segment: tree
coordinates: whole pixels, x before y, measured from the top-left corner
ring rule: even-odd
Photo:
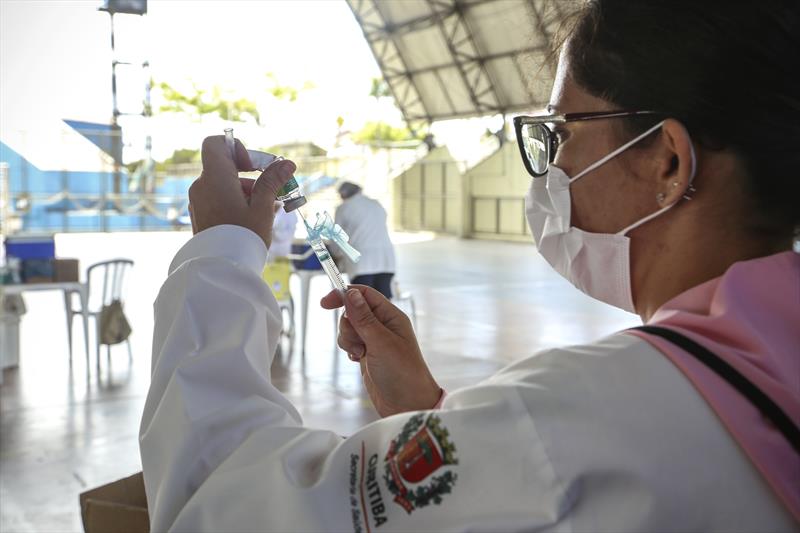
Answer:
[[[370,144],[378,142],[395,142],[404,141],[423,140],[426,132],[413,132],[406,126],[393,126],[382,121],[372,122],[366,123],[361,129],[352,135],[354,142],[362,144]],[[379,101],[383,98],[391,98],[395,104],[392,94],[386,81],[380,77],[372,77],[369,95]]]
[[[296,101],[300,92],[312,89],[316,86],[310,81],[305,81],[302,87],[298,89],[287,85],[280,84],[273,73],[266,73],[267,80],[270,80],[270,85],[267,90],[272,96],[279,100],[287,100],[291,102]]]
[[[388,85],[384,79],[380,77],[373,77],[371,80],[371,88],[369,94],[377,100],[383,97],[392,97],[392,94],[390,90]]]
[[[166,102],[157,110],[162,113],[182,113],[198,120],[203,116],[215,114],[224,120],[235,122],[246,122],[251,119],[261,126],[261,114],[256,103],[249,98],[237,95],[216,85],[209,89],[200,87],[193,82],[191,91],[182,92],[166,81],[157,83],[151,80],[151,86],[158,88]],[[270,72],[264,75],[268,80],[264,90],[276,99],[292,102],[296,101],[301,92],[314,88],[314,84],[308,80],[299,88],[279,83],[275,75]],[[164,161],[155,163],[155,170],[164,171],[175,165],[200,162],[200,150],[183,148],[175,150],[172,155]],[[131,175],[135,175],[143,164],[141,160],[126,165]]]
[[[261,115],[256,104],[252,99],[237,95],[230,98],[223,96],[233,94],[232,91],[227,91],[216,85],[209,89],[200,87],[192,82],[192,91],[184,94],[167,82],[162,81],[156,85],[160,90],[166,103],[159,108],[159,112],[172,112],[183,113],[198,119],[205,115],[215,114],[224,120],[236,122],[244,122],[251,119],[261,126]],[[314,84],[309,81],[304,82],[302,87],[296,88],[289,85],[281,84],[273,73],[268,73],[264,76],[269,80],[265,89],[274,99],[292,102],[296,101],[300,92],[314,88]]]
[[[243,97],[234,99],[227,99],[222,97],[223,91],[219,86],[213,86],[210,90],[199,88],[196,84],[192,84],[193,92],[189,94],[182,93],[165,81],[158,84],[166,103],[159,108],[159,112],[173,112],[184,113],[198,119],[207,114],[217,114],[221,119],[237,122],[245,122],[248,116],[254,119],[256,123],[260,125],[260,115],[255,102]]]

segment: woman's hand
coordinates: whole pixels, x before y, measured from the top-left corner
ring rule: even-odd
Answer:
[[[383,417],[402,412],[434,408],[443,392],[432,376],[422,356],[410,321],[407,316],[376,290],[362,285],[353,285],[348,288],[344,301],[340,292],[334,290],[322,299],[321,306],[327,309],[334,309],[344,305],[346,312],[340,320],[338,345],[348,353],[351,360],[359,362],[367,391],[378,413]]]
[[[269,248],[271,241],[272,229],[277,191],[289,180],[296,168],[295,164],[287,159],[269,166],[256,180],[238,178],[238,170],[247,171],[254,170],[246,150],[240,141],[236,141],[236,163],[232,158],[223,136],[213,136],[205,138],[202,148],[203,170],[200,177],[192,184],[189,190],[190,210],[193,232],[196,233],[217,225],[228,224],[238,225],[249,229],[258,234]]]

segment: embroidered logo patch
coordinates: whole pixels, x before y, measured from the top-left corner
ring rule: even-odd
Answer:
[[[414,509],[441,503],[443,495],[450,493],[457,480],[457,474],[447,466],[457,465],[456,448],[450,439],[448,430],[441,425],[441,419],[435,415],[418,414],[411,417],[404,426],[400,434],[392,441],[384,462],[385,471],[384,480],[394,496],[394,501],[401,506],[410,514]]]

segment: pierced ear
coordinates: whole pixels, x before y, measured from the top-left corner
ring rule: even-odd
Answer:
[[[676,173],[679,165],[679,161],[677,157],[678,156],[672,155],[674,156],[670,159],[670,163],[669,172],[671,173]]]
[[[676,203],[686,196],[694,192],[692,185],[696,164],[694,150],[690,136],[684,125],[675,119],[666,119],[662,127],[662,135],[663,149],[668,152],[669,165],[665,166],[663,173],[659,176],[658,195],[659,204],[668,205]]]

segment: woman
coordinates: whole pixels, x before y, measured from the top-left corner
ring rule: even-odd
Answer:
[[[153,530],[310,530],[783,531],[798,528],[800,463],[795,432],[800,416],[800,257],[791,250],[793,231],[798,225],[800,96],[788,59],[798,57],[798,3],[774,0],[757,3],[596,0],[583,9],[561,53],[548,116],[516,119],[522,159],[533,176],[527,203],[528,218],[541,254],[562,274],[593,297],[638,313],[646,323],[682,336],[661,338],[658,330],[622,332],[588,345],[551,350],[515,363],[479,385],[445,394],[428,371],[407,318],[376,292],[360,286],[323,298],[324,308],[347,307],[338,343],[360,363],[369,394],[383,419],[343,441],[330,432],[304,428],[294,407],[269,383],[269,362],[262,359],[276,341],[277,307],[257,277],[269,239],[268,211],[275,192],[295,168],[290,162],[264,172],[246,203],[221,137],[204,143],[204,171],[190,193],[197,234],[177,255],[156,305],[153,379],[141,429],[142,459]],[[249,166],[240,147],[239,167]]]

